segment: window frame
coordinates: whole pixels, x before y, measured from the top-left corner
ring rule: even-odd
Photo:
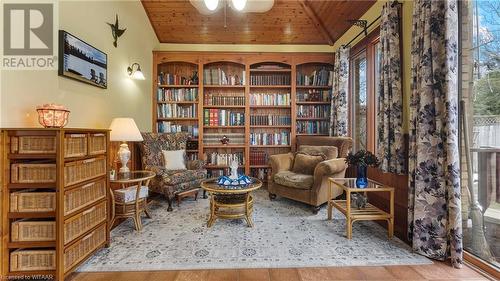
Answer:
[[[351,47],[349,59],[349,103],[348,101],[349,125],[348,134],[354,139],[354,125],[355,120],[354,115],[354,60],[363,53],[365,55],[367,63],[366,69],[367,85],[366,89],[367,99],[367,118],[366,116],[367,124],[366,128],[367,130],[366,150],[376,153],[376,144],[377,132],[376,134],[377,104],[378,92],[375,86],[376,85],[375,78],[375,47],[380,41],[380,27],[377,27],[361,40],[352,47]],[[359,148],[354,147],[354,151]]]

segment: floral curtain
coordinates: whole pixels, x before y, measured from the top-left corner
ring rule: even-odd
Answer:
[[[412,82],[410,112],[409,188],[409,237],[415,251],[429,257],[441,260],[450,259],[454,267],[460,267],[462,263],[462,244],[459,151],[458,143],[459,139],[458,92],[458,17],[456,0],[415,0],[413,16],[412,71]]]
[[[383,5],[380,27],[380,52],[381,58],[379,91],[377,117],[378,132],[378,156],[381,161],[380,167],[382,171],[391,173],[402,174],[406,172],[405,164],[407,157],[405,151],[402,123],[403,123],[403,103],[401,75],[400,42],[400,6],[394,2],[388,2]]]
[[[329,132],[330,136],[347,136],[348,110],[348,90],[349,68],[349,48],[345,48],[341,47],[336,51],[334,63],[331,108],[330,124],[331,124]]]

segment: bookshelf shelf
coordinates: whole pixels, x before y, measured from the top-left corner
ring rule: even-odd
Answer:
[[[330,120],[330,118],[328,117],[321,118],[305,117],[297,117],[296,120],[303,121],[301,120],[305,121],[326,120]]]
[[[208,163],[215,163],[214,154],[221,157],[234,156],[241,157],[243,164],[240,168],[245,174],[257,177],[265,181],[270,174],[270,167],[267,162],[270,155],[295,151],[295,137],[306,132],[318,133],[307,135],[321,136],[325,126],[329,124],[329,118],[315,118],[297,117],[312,114],[316,116],[330,116],[321,111],[331,103],[324,100],[331,96],[331,86],[322,86],[331,83],[330,73],[333,68],[333,55],[325,53],[240,53],[208,52],[167,52],[159,51],[153,53],[153,71],[158,80],[154,81],[152,89],[153,107],[153,131],[187,131],[193,136],[190,140],[198,143],[197,149],[186,150],[191,157],[195,155]],[[163,105],[167,110],[190,111],[180,116],[197,116],[192,118],[178,117],[158,118],[158,110],[164,110]],[[210,175],[215,176],[229,167],[225,165],[206,165]],[[219,141],[224,135],[231,139],[227,145],[222,145]],[[287,145],[249,145],[253,143],[287,143]]]
[[[157,101],[157,103],[162,104],[190,104],[188,105],[194,104],[198,104],[198,101]]]
[[[171,85],[165,84],[161,84],[159,85],[158,86],[158,87],[163,88],[197,88],[200,86],[198,85]]]
[[[329,136],[329,134],[325,134],[309,133],[298,133],[295,135],[300,136],[312,136],[310,135],[315,136]]]

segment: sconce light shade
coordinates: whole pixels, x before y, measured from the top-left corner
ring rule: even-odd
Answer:
[[[141,70],[140,66],[138,63],[134,63],[126,69],[129,75],[132,79],[139,80],[145,80],[145,77]],[[134,70],[134,66],[137,66],[136,70]]]

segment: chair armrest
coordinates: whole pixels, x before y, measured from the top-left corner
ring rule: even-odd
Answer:
[[[320,182],[323,176],[327,176],[334,175],[340,173],[345,172],[348,166],[345,162],[345,158],[335,158],[337,159],[332,159],[320,162],[316,167],[314,171],[314,179],[316,182],[317,178]]]
[[[161,176],[167,172],[166,168],[162,166],[146,165],[145,170],[148,170],[153,172],[156,173],[156,176]]]
[[[272,173],[271,177],[273,177],[276,173],[281,171],[290,170],[292,167],[292,165],[294,157],[293,153],[289,153],[285,154],[279,154],[271,155],[269,158],[269,163],[271,167]]]
[[[202,160],[191,160],[187,161],[187,169],[190,170],[200,170],[204,169],[204,161]]]

